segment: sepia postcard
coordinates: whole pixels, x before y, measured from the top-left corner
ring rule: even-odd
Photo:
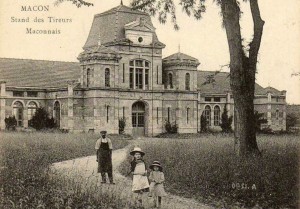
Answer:
[[[158,208],[174,209],[221,208],[299,208],[299,140],[300,116],[300,4],[298,0],[283,1],[247,0],[109,0],[1,0],[0,5],[0,164],[0,208]]]

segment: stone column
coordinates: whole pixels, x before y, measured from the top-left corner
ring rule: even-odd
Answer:
[[[4,81],[0,81],[1,88],[0,99],[0,130],[5,130],[5,111],[6,103],[5,105],[6,101],[6,82]]]
[[[74,96],[73,87],[74,89],[74,83],[76,82],[72,81],[68,81],[68,111],[67,109],[68,113],[68,125],[67,125],[69,132],[73,132],[74,128],[74,120],[73,116],[74,116],[73,114],[74,104],[73,100]]]

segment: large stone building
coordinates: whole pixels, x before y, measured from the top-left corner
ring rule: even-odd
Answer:
[[[234,115],[234,103],[229,84],[229,78],[227,73],[219,73],[212,77],[214,72],[203,71],[197,59],[180,52],[162,59],[162,51],[165,45],[159,41],[149,16],[145,13],[132,10],[128,7],[121,5],[105,12],[95,15],[89,35],[81,53],[78,57],[79,63],[0,58],[0,78],[1,82],[0,109],[0,129],[5,129],[4,118],[14,114],[17,119],[18,126],[28,127],[28,122],[35,112],[36,107],[45,107],[55,119],[60,128],[72,132],[108,130],[109,133],[118,133],[119,118],[126,118],[126,125],[125,132],[129,134],[150,136],[164,132],[166,121],[177,124],[179,133],[195,133],[200,131],[200,117],[203,113],[212,128],[219,128],[221,114],[226,103],[230,115]],[[264,89],[256,83],[255,109],[264,113],[270,127],[275,130],[285,129],[286,92],[269,87]]]

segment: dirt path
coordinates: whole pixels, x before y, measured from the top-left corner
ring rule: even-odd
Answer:
[[[67,161],[65,161],[53,164],[53,168],[55,171],[67,176],[70,178],[74,178],[87,188],[92,185],[102,188],[100,189],[107,194],[109,193],[122,198],[125,198],[126,201],[132,201],[131,183],[130,179],[124,177],[118,172],[118,168],[120,165],[126,158],[129,146],[126,147],[122,149],[114,150],[112,156],[113,166],[113,172],[116,185],[100,184],[100,174],[97,173],[97,169],[96,156],[90,156]],[[192,199],[185,198],[169,194],[168,196],[163,199],[162,205],[162,209],[212,209],[212,207],[201,204],[196,201]],[[151,208],[153,203],[151,198],[144,196],[144,205],[146,209]]]

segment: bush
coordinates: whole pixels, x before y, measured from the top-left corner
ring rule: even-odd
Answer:
[[[123,118],[120,118],[119,121],[119,134],[123,134],[126,132],[124,132],[126,125],[126,120],[123,116]]]
[[[38,107],[34,115],[30,121],[29,119],[29,126],[30,126],[36,129],[36,130],[40,130],[46,128],[54,128],[56,125],[53,118],[49,118],[49,114],[48,113],[45,109],[46,108],[41,107],[39,109]]]
[[[225,103],[223,114],[222,112],[221,121],[220,127],[222,128],[222,132],[227,133],[228,133],[232,132],[232,128],[231,126],[233,121],[233,117],[232,116],[228,117],[227,103],[226,105]]]
[[[16,118],[14,117],[16,116],[11,116],[7,117],[4,119],[6,128],[8,130],[16,130],[17,122]]]
[[[298,118],[297,117],[295,114],[288,113],[286,117],[286,129],[287,131],[291,131],[291,128],[295,126],[297,123]]]
[[[202,132],[207,132],[208,130],[208,123],[206,119],[206,118],[202,112],[202,114],[200,119],[201,131]]]
[[[260,113],[257,111],[256,110],[254,114],[255,120],[255,124],[256,132],[260,132],[262,131],[261,126],[262,124],[266,124],[268,121],[268,120],[264,118],[264,113]]]
[[[174,124],[173,122],[172,124],[171,122],[166,120],[165,127],[166,132],[169,133],[178,133],[178,126],[175,120]]]

